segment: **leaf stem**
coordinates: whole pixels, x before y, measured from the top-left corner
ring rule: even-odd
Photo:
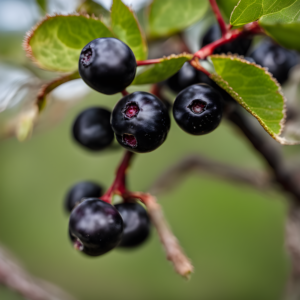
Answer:
[[[223,36],[227,33],[228,29],[227,30],[227,26],[222,16],[218,6],[216,2],[216,0],[209,0],[211,7],[219,24],[222,35]]]
[[[137,66],[141,66],[155,64],[160,63],[162,60],[162,58],[157,58],[159,59],[152,59],[140,61],[137,61]]]
[[[111,203],[112,197],[115,193],[122,195],[126,192],[126,187],[125,178],[126,172],[128,168],[132,157],[134,153],[129,151],[126,151],[120,164],[117,170],[115,180],[107,191],[100,199],[108,203]]]
[[[223,36],[221,38],[210,44],[209,44],[202,48],[194,54],[194,57],[198,57],[199,59],[203,59],[207,58],[207,56],[211,55],[215,49],[216,48],[222,45],[237,39],[238,37],[254,34],[258,34],[263,33],[262,29],[260,27],[257,22],[253,22],[246,25],[241,29],[234,29],[229,31]]]

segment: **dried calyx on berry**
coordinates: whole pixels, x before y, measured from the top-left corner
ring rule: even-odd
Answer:
[[[170,119],[167,108],[161,100],[152,94],[144,92],[135,92],[122,98],[116,105],[113,110],[111,120],[111,125],[118,141],[123,147],[129,150],[140,153],[149,152],[154,150],[160,146],[166,139],[170,126]]]

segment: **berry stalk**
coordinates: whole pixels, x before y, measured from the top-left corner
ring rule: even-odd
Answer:
[[[134,153],[130,151],[126,151],[124,156],[117,170],[116,176],[114,181],[110,187],[107,191],[100,199],[108,203],[111,203],[112,197],[115,193],[122,195],[126,192],[125,175],[130,163],[132,157]]]
[[[222,35],[223,37],[227,32],[227,26],[222,16],[218,6],[216,2],[216,0],[209,0],[211,7],[219,24]]]
[[[156,59],[152,59],[140,61],[135,62],[137,63],[137,66],[151,65],[152,64],[160,63],[162,59],[160,58]]]

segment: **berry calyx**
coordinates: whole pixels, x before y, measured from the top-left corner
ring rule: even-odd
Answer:
[[[222,117],[222,96],[217,90],[206,84],[197,84],[189,87],[180,92],[176,98],[173,107],[173,115],[176,122],[185,132],[195,135],[201,135],[209,133],[218,127]]]
[[[83,199],[84,198],[99,197],[103,194],[102,193],[103,190],[101,186],[93,182],[86,181],[77,183],[71,187],[67,194],[65,198],[64,205],[65,209],[67,212],[71,212],[77,204],[78,205]]]
[[[138,246],[145,242],[149,235],[150,231],[150,227],[151,223],[147,212],[143,206],[137,203],[121,203],[121,204],[114,205],[121,215],[124,223],[123,236],[121,242],[118,247],[130,248]]]
[[[188,106],[191,110],[192,112],[196,114],[200,114],[204,111],[206,107],[206,103],[199,100],[194,100],[194,102],[193,100],[189,106]]]
[[[122,91],[131,84],[135,76],[137,64],[136,63],[135,57],[132,51],[126,44],[119,40],[114,38],[99,38],[92,41],[84,47],[80,55],[79,62],[79,72],[81,77],[87,85],[99,92],[104,94],[111,95]]]
[[[101,150],[109,146],[112,142],[114,138],[114,134],[112,129],[110,125],[110,121],[111,113],[107,110],[103,108],[98,107],[94,107],[85,110],[78,115],[73,125],[73,129],[72,130],[74,139],[82,146],[90,150],[97,151]]]
[[[166,139],[170,126],[170,119],[167,108],[161,100],[152,94],[144,92],[135,92],[122,98],[116,105],[113,110],[111,118],[111,124],[112,128],[115,133],[118,142],[125,148],[134,152],[143,153],[152,151],[159,147]]]
[[[123,231],[123,219],[115,207],[97,198],[87,198],[73,209],[70,216],[69,225],[69,233],[75,249],[76,249],[90,256],[96,256],[104,254],[117,246],[121,242]]]
[[[123,136],[122,136],[124,144],[125,144],[133,148],[137,147],[137,143],[136,139],[133,135],[127,134],[123,134]]]
[[[125,117],[130,118],[131,118],[137,115],[139,111],[139,108],[137,104],[133,103],[130,103],[126,105],[125,112]]]

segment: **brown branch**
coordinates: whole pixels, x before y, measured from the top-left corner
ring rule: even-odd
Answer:
[[[259,154],[263,157],[273,172],[275,180],[284,190],[290,194],[298,205],[300,205],[300,186],[298,178],[295,173],[294,173],[288,169],[285,163],[279,147],[269,136],[263,136],[253,124],[248,120],[246,115],[242,114],[237,107],[232,113],[228,115],[228,119],[235,125],[237,126]]]
[[[76,71],[72,73],[59,78],[55,79],[52,81],[43,85],[39,92],[37,97],[36,104],[38,107],[40,112],[43,108],[44,108],[46,100],[46,96],[51,92],[57,87],[64,83],[68,82],[75,79],[79,79],[80,77],[79,73],[80,72]]]
[[[13,290],[21,295],[25,298],[31,300],[70,300],[74,299],[74,298],[66,294],[53,285],[33,277],[18,265],[10,256],[4,249],[0,248],[0,284],[2,284]]]
[[[223,179],[239,183],[247,184],[259,189],[267,189],[271,187],[272,181],[269,174],[261,171],[249,170],[223,163],[212,160],[204,156],[197,154],[190,154],[192,155],[185,156],[174,165],[161,174],[149,189],[150,193],[156,195],[170,190],[174,187],[184,178],[187,173],[193,172],[200,175],[204,173],[208,173]]]
[[[165,250],[167,258],[173,264],[175,271],[183,277],[188,278],[193,271],[193,267],[190,261],[184,253],[177,239],[172,232],[164,217],[163,212],[155,197],[149,194],[142,193],[138,192],[130,192],[123,196],[126,198],[135,198],[139,199],[147,206],[148,212],[152,222],[156,229],[159,236],[161,242]]]

